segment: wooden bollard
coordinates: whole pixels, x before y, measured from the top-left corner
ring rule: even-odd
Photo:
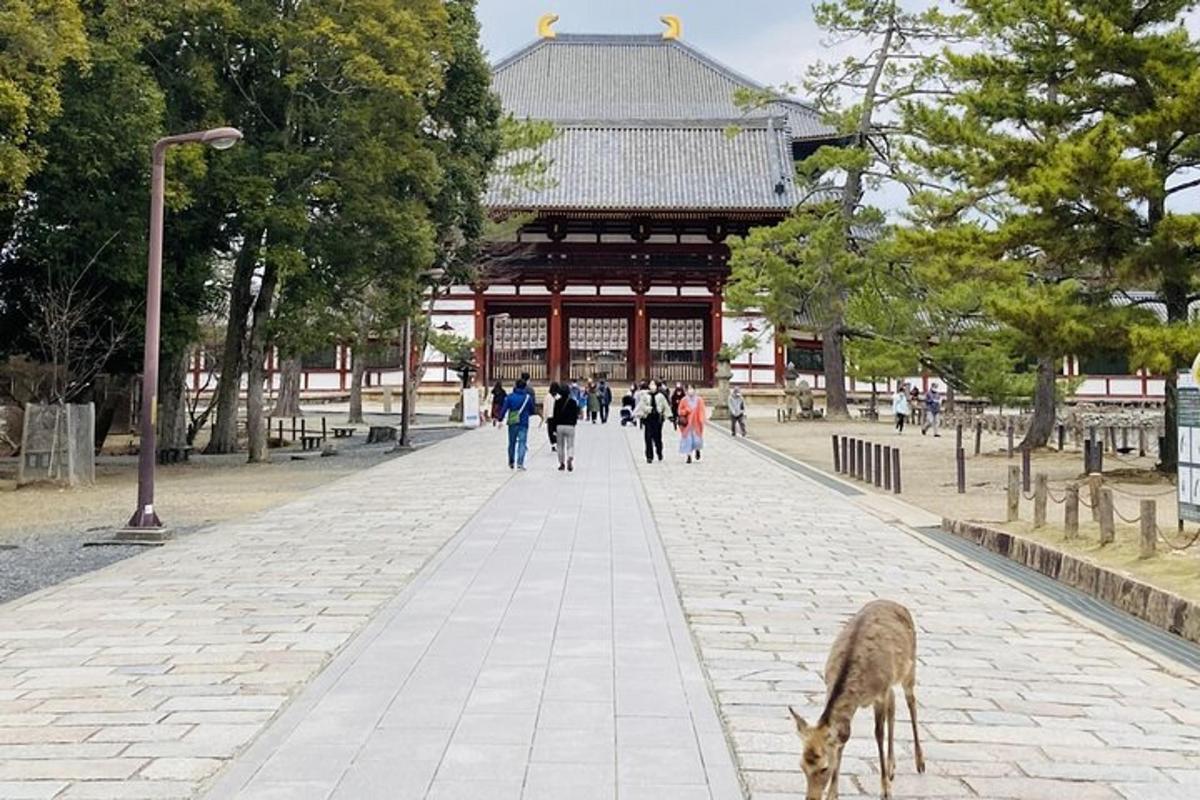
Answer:
[[[1138,431],[1138,449],[1139,457],[1145,457],[1146,453],[1146,442],[1147,440],[1145,426],[1139,426]]]
[[[981,453],[981,444],[983,428],[983,424],[982,421],[976,421],[975,431],[974,454],[978,457]]]
[[[841,439],[841,474],[847,474],[849,470],[849,439],[844,436]]]
[[[882,487],[883,466],[881,462],[882,458],[882,446],[879,444],[874,444],[874,485],[878,488]]]
[[[857,477],[856,453],[857,455],[857,439],[850,439],[848,474],[851,478]]]
[[[1079,527],[1079,485],[1073,483],[1066,486],[1065,499],[1064,522],[1065,538],[1071,540],[1078,537]]]
[[[1139,557],[1144,559],[1154,557],[1156,550],[1157,527],[1156,516],[1156,502],[1152,499],[1143,499],[1140,503],[1140,524]]]
[[[278,436],[281,446],[284,440],[284,422],[282,418],[278,422]]]
[[[893,490],[893,494],[901,494],[902,490],[901,475],[901,454],[899,448],[894,448],[892,452]]]
[[[963,425],[961,422],[956,424],[956,451],[962,449],[963,445]]]
[[[872,461],[872,450],[873,446],[870,442],[866,442],[864,449],[863,470],[862,479],[868,483],[871,483],[873,475]]]
[[[326,417],[322,416],[321,420],[322,430],[322,438],[327,438],[328,434],[327,433],[327,426]]]
[[[300,435],[303,439],[306,435],[306,422],[305,418],[301,417],[300,422]]]
[[[1110,544],[1115,541],[1115,528],[1113,498],[1112,489],[1103,488],[1100,492],[1099,511],[1100,541],[1101,545]]]
[[[1065,440],[1065,427],[1062,423],[1057,426],[1057,437],[1058,451],[1061,452],[1064,450]]]
[[[857,448],[856,463],[857,472],[855,477],[862,481],[864,474],[864,456],[867,445],[864,441],[858,440],[856,443]]]
[[[1092,520],[1098,522],[1100,518],[1100,498],[1103,479],[1101,475],[1093,473],[1088,476],[1089,502],[1091,504]]]
[[[295,415],[291,419],[291,431],[292,441],[295,441],[297,434],[297,425]]]
[[[1021,467],[1022,473],[1022,488],[1025,493],[1029,493],[1031,486],[1031,450],[1027,447],[1022,447],[1022,463]]]
[[[965,450],[960,447],[956,451],[956,466],[957,488],[958,494],[966,494],[966,487]]]
[[[1020,468],[1015,466],[1010,466],[1008,476],[1006,521],[1011,522],[1018,520],[1019,516],[1020,486]]]
[[[883,451],[884,458],[883,461],[883,472],[884,490],[888,492],[892,491],[892,454],[893,448],[890,446],[884,446]]]
[[[841,473],[841,462],[839,440],[839,438],[836,434],[831,436],[833,452],[833,457],[834,471],[837,473]]]
[[[1008,458],[1012,458],[1014,454],[1014,424],[1011,418],[1010,418],[1007,425],[1007,452]]]
[[[1040,528],[1045,526],[1047,513],[1048,485],[1048,476],[1044,473],[1039,473],[1036,477],[1034,493],[1034,520],[1033,524],[1034,528]]]

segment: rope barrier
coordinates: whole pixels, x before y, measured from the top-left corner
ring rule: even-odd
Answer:
[[[1171,487],[1161,492],[1149,493],[1144,494],[1140,493],[1130,492],[1111,485],[1106,486],[1116,493],[1130,498],[1139,499],[1153,499],[1159,497],[1173,496],[1176,491],[1175,487]]]
[[[1138,524],[1141,519],[1140,513],[1135,517],[1131,519],[1124,516],[1114,502],[1113,507],[1114,514],[1123,521],[1129,524]]]
[[[1198,528],[1196,533],[1188,543],[1184,545],[1179,545],[1173,542],[1165,535],[1160,527],[1156,525],[1156,532],[1158,536],[1169,549],[1176,551],[1182,551],[1190,548],[1200,541],[1200,528]]]

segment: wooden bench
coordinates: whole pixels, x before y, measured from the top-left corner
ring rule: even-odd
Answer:
[[[307,451],[320,449],[325,437],[319,434],[306,434],[299,437],[302,445],[302,450]]]
[[[332,429],[335,439],[350,438],[354,436],[356,432],[356,429],[352,427],[333,427]]]

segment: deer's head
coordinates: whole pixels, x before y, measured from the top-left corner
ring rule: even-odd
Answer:
[[[846,740],[830,723],[822,721],[813,726],[809,724],[789,705],[789,710],[803,743],[801,765],[807,780],[806,800],[820,800],[824,797],[841,759],[841,752]]]

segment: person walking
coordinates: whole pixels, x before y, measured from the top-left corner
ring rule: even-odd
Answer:
[[[610,409],[613,397],[611,389],[605,380],[602,379],[599,384],[598,392],[600,420],[602,424],[607,424]]]
[[[735,387],[732,388],[728,401],[728,406],[731,422],[731,429],[732,435],[736,438],[739,428],[744,439],[747,435],[746,428],[746,404],[745,399],[741,392],[740,387]]]
[[[593,425],[598,421],[600,413],[600,402],[599,391],[595,383],[589,382],[587,393],[587,399],[588,419]]]
[[[903,433],[906,420],[910,412],[909,397],[905,384],[901,383],[893,396],[892,404],[893,412],[895,416],[895,428],[899,435]]]
[[[559,471],[573,471],[577,425],[580,411],[579,405],[569,393],[563,392],[557,397],[553,407],[552,416],[558,439],[558,451]]]
[[[511,469],[525,470],[524,462],[527,451],[529,421],[534,405],[533,398],[524,380],[519,380],[511,394],[506,399],[504,408],[508,434],[508,464]]]
[[[496,381],[491,393],[492,402],[491,407],[491,417],[493,427],[501,425],[503,421],[503,410],[507,394],[500,381]]]
[[[682,384],[677,383],[674,391],[670,397],[671,419],[674,429],[679,430],[679,405],[682,400],[686,396],[686,392]]]
[[[653,463],[655,456],[661,463],[663,456],[662,427],[670,411],[670,404],[666,397],[658,391],[658,385],[654,382],[643,382],[642,389],[638,395],[638,404],[635,410],[635,415],[642,423],[647,463]]]
[[[935,437],[940,437],[940,413],[942,400],[937,383],[932,383],[926,394],[924,399],[926,415],[921,431],[924,436],[928,430],[932,429]]]
[[[556,402],[561,392],[560,385],[556,382],[551,382],[547,395],[543,402],[543,408],[542,421],[546,425],[552,453],[556,450],[558,441],[557,437],[556,424],[553,413]]]
[[[685,396],[679,403],[679,427],[681,436],[679,452],[686,457],[686,463],[691,464],[694,456],[696,461],[700,461],[703,444],[703,436],[706,419],[706,406],[704,400],[696,391],[694,386],[688,385]]]

